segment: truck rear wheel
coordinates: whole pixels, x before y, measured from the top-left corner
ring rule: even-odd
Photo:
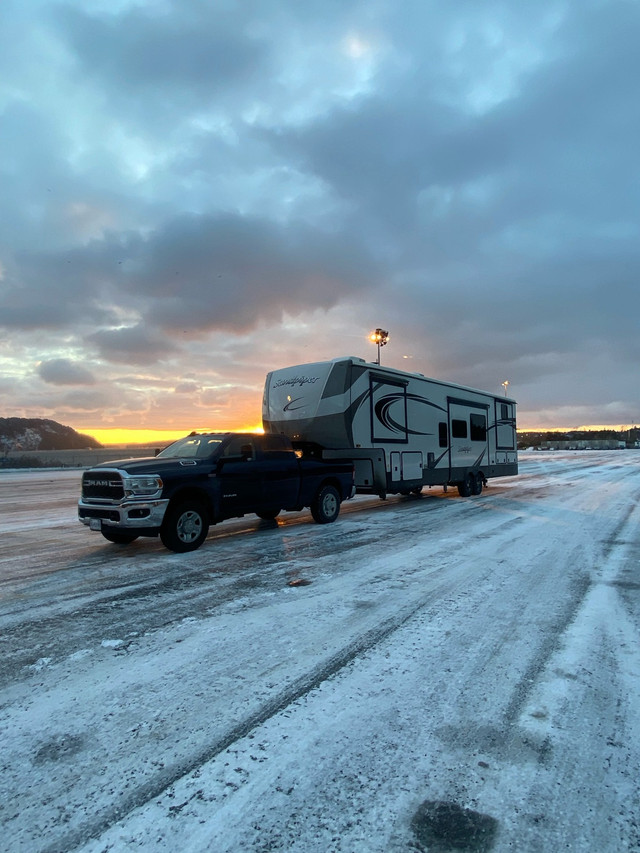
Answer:
[[[336,488],[330,485],[325,485],[319,489],[311,504],[310,508],[312,516],[317,523],[321,524],[330,523],[336,520],[340,511],[340,496]]]
[[[161,541],[168,549],[178,553],[193,551],[200,547],[206,538],[209,528],[209,520],[203,505],[195,501],[187,501],[168,508],[160,532]]]
[[[105,528],[103,527],[101,531],[104,538],[113,543],[125,545],[125,544],[129,544],[138,538],[138,534],[129,531],[116,529]]]

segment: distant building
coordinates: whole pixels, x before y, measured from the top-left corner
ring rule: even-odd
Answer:
[[[627,430],[592,430],[557,432],[529,431],[518,431],[518,449],[532,448],[541,450],[545,449],[560,450],[596,449],[605,450],[609,449],[640,448],[640,428],[634,426]]]
[[[615,439],[577,439],[552,440],[547,440],[542,442],[539,447],[540,450],[602,450],[625,449],[627,445],[626,441]]]

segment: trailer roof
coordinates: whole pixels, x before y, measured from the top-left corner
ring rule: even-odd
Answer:
[[[497,393],[428,376],[424,374],[417,372],[406,371],[388,366],[379,364],[375,362],[369,362],[357,356],[343,356],[317,362],[309,362],[297,365],[291,365],[280,369],[303,368],[315,364],[331,364],[349,361],[375,370],[382,371],[400,376],[406,376],[418,378],[466,391],[485,394],[486,395],[505,402],[517,404],[517,402],[514,398],[505,396]]]

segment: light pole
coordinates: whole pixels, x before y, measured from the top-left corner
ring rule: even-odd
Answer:
[[[380,365],[380,351],[382,346],[386,345],[389,339],[389,332],[378,327],[375,331],[370,334],[369,339],[372,342],[377,344],[377,357],[376,364]]]
[[[505,398],[507,395],[507,389],[510,383],[508,380],[506,380],[501,383],[504,388],[504,392]]]

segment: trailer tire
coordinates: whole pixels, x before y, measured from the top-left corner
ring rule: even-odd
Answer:
[[[129,531],[116,529],[104,528],[101,531],[104,538],[113,543],[124,545],[132,543],[136,539],[138,538],[138,534]]]
[[[168,549],[178,553],[193,551],[200,547],[206,538],[209,528],[209,518],[202,504],[196,501],[186,501],[169,507],[162,524],[160,535],[161,541]]]
[[[312,501],[310,507],[311,513],[315,522],[320,524],[333,523],[337,518],[340,511],[340,496],[336,488],[330,485],[324,485],[318,491]]]
[[[482,473],[478,472],[473,479],[473,484],[471,494],[474,495],[481,495],[483,490],[484,480]]]
[[[474,485],[475,479],[472,473],[468,473],[464,478],[464,479],[457,484],[458,491],[460,496],[465,497],[469,497],[473,492]]]
[[[270,521],[274,520],[278,516],[282,509],[278,509],[270,510],[265,509],[255,513],[261,519],[266,521]]]

